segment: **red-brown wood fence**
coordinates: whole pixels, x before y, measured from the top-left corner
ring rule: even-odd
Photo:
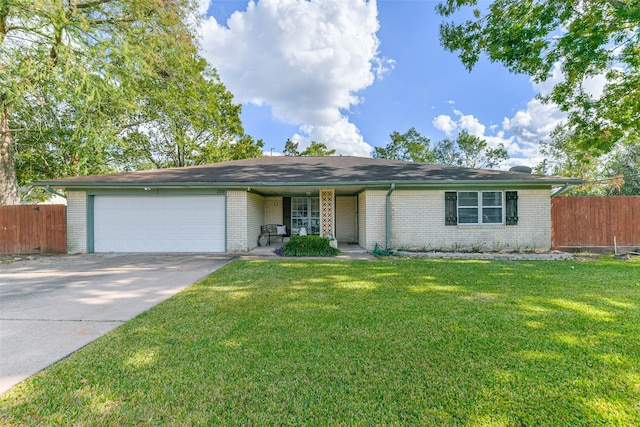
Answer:
[[[566,250],[613,251],[615,243],[620,251],[636,251],[640,246],[640,196],[617,196],[605,197],[583,196],[577,197],[564,196],[553,198],[551,203],[552,235],[553,249]]]
[[[66,252],[66,205],[17,205],[15,206],[0,206],[0,254],[29,254],[62,253]]]

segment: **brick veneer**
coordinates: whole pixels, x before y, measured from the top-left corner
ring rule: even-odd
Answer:
[[[81,191],[69,191],[67,194],[67,253],[87,253],[87,197],[85,192]]]
[[[519,218],[518,225],[512,226],[498,225],[494,226],[472,225],[445,226],[444,209],[444,191],[395,190],[391,196],[391,247],[410,249],[468,250],[472,249],[491,250],[511,249],[522,250],[549,250],[551,244],[550,193],[548,189],[540,190],[518,190],[518,208]],[[382,247],[386,244],[386,191],[365,191],[359,195],[360,244],[372,251],[376,243]],[[363,239],[362,231],[367,232]]]

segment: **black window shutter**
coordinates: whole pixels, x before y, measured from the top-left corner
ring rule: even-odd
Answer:
[[[457,192],[445,192],[445,225],[449,226],[450,225],[457,225]]]
[[[517,191],[506,191],[506,225],[518,225],[518,206],[517,208],[518,196]]]

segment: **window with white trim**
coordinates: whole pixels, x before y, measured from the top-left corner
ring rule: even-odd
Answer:
[[[457,212],[458,224],[503,224],[503,191],[459,191],[457,194]]]
[[[518,225],[518,192],[512,190],[508,191],[447,191],[444,193],[445,199],[445,211],[444,213],[446,226],[455,226],[459,224],[485,224],[490,225],[503,224],[507,226],[513,226]]]

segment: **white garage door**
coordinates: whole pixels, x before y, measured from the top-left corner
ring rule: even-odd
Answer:
[[[94,196],[94,252],[225,252],[225,196]]]

